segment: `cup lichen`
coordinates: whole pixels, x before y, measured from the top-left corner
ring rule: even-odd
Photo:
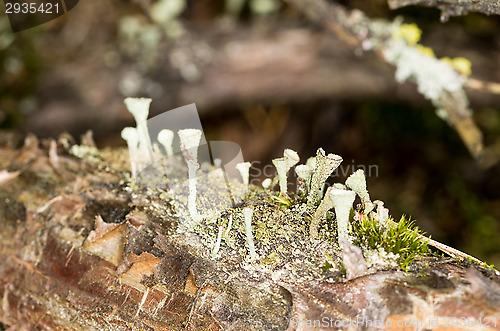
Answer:
[[[249,172],[251,165],[251,163],[249,162],[243,162],[236,164],[236,168],[239,172],[243,180],[243,185],[244,183],[245,187],[248,187],[249,183]]]
[[[307,209],[312,210],[314,206],[317,202],[319,196],[319,192],[323,186],[327,179],[335,169],[339,166],[343,159],[339,155],[331,154],[325,155],[324,149],[320,148],[317,151],[317,155],[315,159],[315,166],[311,181],[311,188],[307,198]]]
[[[369,213],[374,208],[374,204],[371,201],[368,191],[367,192],[366,180],[363,169],[360,169],[348,177],[345,183],[347,187],[354,191],[360,198],[363,205],[363,209],[365,214]]]
[[[147,123],[147,118],[149,114],[149,109],[152,99],[148,98],[126,98],[124,102],[128,110],[133,116],[136,122],[137,126],[137,130],[139,138],[139,150],[140,154],[149,154],[152,161],[154,159],[152,146],[148,128]]]
[[[180,139],[180,144],[182,152],[187,163],[189,159],[197,163],[198,159],[198,150],[202,134],[201,130],[197,129],[183,129],[178,131],[178,135]]]
[[[167,156],[170,157],[173,155],[173,146],[172,146],[174,138],[174,133],[172,130],[164,129],[163,129],[158,133],[157,138],[158,141],[164,148]]]
[[[248,247],[249,249],[250,257],[252,261],[256,260],[257,256],[256,254],[251,225],[252,220],[253,210],[252,208],[247,207],[242,210],[244,216],[245,224],[245,230]]]
[[[279,182],[280,192],[283,196],[287,193],[287,174],[291,167],[292,167],[300,161],[298,154],[294,151],[290,149],[285,149],[282,158],[273,159],[272,161],[275,166],[277,170]]]

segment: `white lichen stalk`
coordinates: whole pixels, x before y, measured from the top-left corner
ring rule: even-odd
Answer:
[[[215,245],[214,246],[211,255],[213,256],[211,257],[216,257],[220,249],[221,242],[223,230],[223,226],[219,226],[218,231],[218,233]]]
[[[304,193],[309,191],[310,189],[310,184],[313,171],[314,170],[307,165],[302,164],[295,167],[295,171],[299,179],[299,187]]]
[[[251,208],[248,207],[243,209],[243,213],[245,222],[245,226],[247,242],[249,249],[251,260],[256,260],[257,256],[255,249],[252,231],[251,226],[253,211]]]
[[[180,144],[182,152],[186,161],[186,162],[190,159],[197,163],[198,159],[198,150],[201,139],[202,134],[201,130],[197,129],[183,129],[178,131],[178,133],[180,140]]]
[[[148,98],[126,98],[124,101],[125,105],[136,121],[139,138],[139,152],[142,158],[144,154],[149,154],[152,162],[154,160],[153,151],[151,141],[147,124],[147,118],[149,114],[149,109],[152,99]]]
[[[312,210],[318,199],[319,193],[323,186],[326,181],[333,171],[339,166],[343,159],[339,155],[331,154],[326,155],[323,149],[319,147],[315,160],[315,169],[311,181],[311,186],[310,191],[307,198],[307,209]]]
[[[310,237],[315,240],[318,236],[318,228],[321,220],[325,218],[328,211],[334,207],[333,202],[331,198],[331,192],[334,188],[330,186],[327,190],[323,199],[313,215],[310,226]]]
[[[188,206],[188,210],[192,219],[196,221],[200,218],[196,207],[197,185],[197,177],[196,175],[199,168],[199,164],[192,160],[188,160],[187,164],[188,168],[188,181],[189,187]]]
[[[170,157],[173,155],[173,148],[174,132],[171,130],[166,129],[162,129],[158,134],[157,138],[158,142],[162,145],[165,150],[167,156]]]
[[[251,163],[249,162],[242,162],[237,164],[236,163],[236,168],[239,172],[243,180],[243,185],[246,187],[248,187],[249,183],[249,172],[251,165]]]
[[[342,190],[335,189],[331,191],[331,197],[335,210],[338,232],[338,239],[347,237],[349,229],[349,217],[353,204],[356,195],[354,191]]]
[[[326,217],[327,211],[333,208],[335,209],[338,233],[338,239],[347,237],[349,229],[349,215],[356,195],[354,191],[343,190],[332,187],[329,187],[325,193],[325,195],[319,206],[313,216],[310,227],[310,237],[315,240],[318,236],[318,229],[320,221]]]
[[[131,127],[125,127],[121,132],[121,136],[127,143],[129,151],[129,155],[131,163],[131,170],[132,178],[135,179],[137,175],[137,152],[139,141],[138,133],[136,129]]]
[[[363,213],[366,214],[372,211],[374,207],[374,205],[371,201],[369,194],[367,190],[366,181],[364,170],[360,169],[348,177],[345,183],[347,187],[354,191],[360,198],[363,205]]]
[[[280,194],[287,194],[287,174],[291,167],[292,167],[300,161],[299,155],[294,151],[290,149],[285,149],[284,153],[282,158],[271,160],[275,166],[277,170],[280,189]]]
[[[376,212],[372,211],[370,214],[373,218],[378,220],[381,225],[385,228],[388,224],[390,219],[389,218],[389,209],[385,207],[384,206],[384,202],[379,200],[374,200],[374,204],[376,207]]]

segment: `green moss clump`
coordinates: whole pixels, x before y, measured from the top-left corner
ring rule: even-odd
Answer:
[[[370,216],[364,216],[358,221],[354,221],[352,224],[355,237],[354,244],[358,245],[366,249],[383,249],[388,253],[398,254],[398,263],[402,269],[406,270],[411,263],[419,256],[428,255],[428,244],[422,237],[423,234],[414,223],[403,215],[400,221],[396,223],[391,221],[384,227],[381,223]]]

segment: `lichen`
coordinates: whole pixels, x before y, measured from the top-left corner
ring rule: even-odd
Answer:
[[[426,98],[431,101],[436,108],[437,114],[446,119],[445,113],[441,111],[443,107],[441,98],[442,92],[457,92],[457,95],[462,95],[463,102],[467,104],[467,100],[463,88],[464,80],[462,75],[466,76],[470,74],[470,63],[467,59],[461,58],[452,59],[446,58],[440,59],[436,58],[432,49],[418,44],[421,32],[416,25],[401,24],[395,20],[392,27],[392,36],[381,49],[384,57],[387,62],[396,66],[396,71],[395,76],[397,81],[401,83],[407,80],[413,80],[417,85],[418,91]]]

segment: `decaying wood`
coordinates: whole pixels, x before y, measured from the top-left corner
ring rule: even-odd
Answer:
[[[31,135],[21,144],[11,137],[1,136],[0,165],[2,177],[0,184],[0,322],[15,329],[52,330],[296,330],[340,329],[377,329],[371,323],[429,323],[437,329],[451,325],[453,317],[478,329],[500,329],[500,277],[494,270],[439,257],[422,258],[407,271],[388,268],[381,270],[370,268],[365,274],[348,281],[342,271],[325,268],[318,262],[329,253],[331,261],[339,261],[340,255],[320,241],[309,241],[306,231],[300,233],[299,217],[270,203],[263,192],[253,188],[254,196],[232,210],[240,210],[242,206],[252,206],[257,214],[267,212],[275,218],[268,221],[278,228],[277,242],[268,244],[256,236],[257,261],[246,260],[246,246],[221,245],[220,255],[212,258],[201,232],[177,232],[178,219],[170,212],[169,201],[160,197],[156,191],[127,185],[128,153],[123,150],[98,151],[90,146],[82,159],[68,153],[70,144],[64,136],[57,142],[41,142]],[[237,244],[243,242],[235,220],[233,238]],[[269,252],[274,253],[274,262],[269,262]],[[406,329],[429,329],[425,326]]]

